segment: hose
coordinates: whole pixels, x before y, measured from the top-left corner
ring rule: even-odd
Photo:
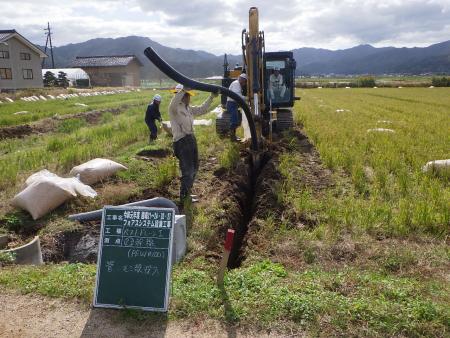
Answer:
[[[226,95],[236,101],[241,108],[243,109],[248,121],[251,135],[251,148],[254,152],[259,150],[255,124],[249,107],[245,101],[237,94],[231,91],[227,88],[221,86],[208,84],[193,80],[185,76],[177,71],[159,56],[151,46],[145,49],[144,53],[147,57],[160,71],[173,80],[185,86],[196,90],[214,93],[220,93]]]

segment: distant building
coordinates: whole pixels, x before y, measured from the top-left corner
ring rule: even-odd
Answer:
[[[79,56],[72,62],[71,67],[81,68],[89,74],[92,86],[140,86],[140,69],[143,65],[135,55],[119,55],[117,56],[99,56],[83,57]]]
[[[42,77],[44,78],[45,73],[48,71],[52,72],[53,74],[56,78],[58,77],[58,73],[62,71],[62,72],[66,73],[67,77],[69,81],[69,86],[78,87],[89,87],[90,85],[90,78],[87,72],[80,68],[62,68],[60,69],[42,69]]]
[[[42,59],[48,56],[36,46],[20,34],[14,30],[0,30],[0,89],[18,89],[43,87],[43,83],[41,73],[41,67]]]

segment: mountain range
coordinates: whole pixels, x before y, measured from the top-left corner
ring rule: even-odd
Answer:
[[[435,73],[450,73],[450,40],[445,42],[431,45],[427,47],[402,48],[388,47],[377,48],[370,45],[360,45],[352,48],[340,50],[333,50],[310,48],[301,48],[292,50],[297,63],[297,75],[319,75],[334,74],[347,75],[370,74],[378,75],[383,74],[412,74]],[[135,54],[143,64],[142,77],[149,79],[157,79],[163,77],[142,52],[151,45],[160,55],[164,59],[176,69],[188,76],[197,78],[223,74],[223,55],[218,56],[204,51],[198,51],[164,46],[146,37],[131,36],[118,38],[102,38],[92,39],[82,43],[70,44],[53,49],[56,68],[62,68],[69,67],[73,59],[77,56],[118,55]],[[241,63],[243,57],[239,55],[228,55],[229,64]],[[47,58],[45,67],[49,68],[51,58]]]

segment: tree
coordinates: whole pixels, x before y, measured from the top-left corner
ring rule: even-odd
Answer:
[[[57,83],[59,87],[63,87],[65,88],[69,87],[69,80],[67,78],[67,74],[65,72],[61,71],[59,71],[58,76]]]
[[[448,78],[444,76],[445,77],[433,77],[432,80],[432,85],[436,87],[446,87],[450,86],[450,77],[448,77]]]
[[[50,71],[48,71],[44,74],[43,83],[44,81],[44,86],[49,87],[55,86],[57,83],[57,79],[54,74]]]
[[[357,87],[374,87],[376,84],[375,79],[371,76],[366,76],[364,77],[360,77],[358,78],[356,83]]]

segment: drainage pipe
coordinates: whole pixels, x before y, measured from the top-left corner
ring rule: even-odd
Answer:
[[[201,91],[216,93],[220,93],[228,96],[237,102],[239,106],[243,109],[248,121],[251,135],[251,149],[255,152],[259,150],[255,124],[249,107],[245,101],[237,94],[231,91],[227,88],[221,86],[203,83],[189,78],[178,72],[157,54],[151,46],[145,49],[144,53],[147,57],[160,71],[173,80],[187,87]]]
[[[160,197],[156,197],[156,198],[134,202],[126,204],[120,205],[122,207],[135,206],[152,207],[167,208],[171,208],[175,209],[175,214],[179,214],[178,208],[174,202],[166,198]],[[99,209],[94,211],[89,212],[70,215],[67,217],[71,220],[76,221],[89,221],[101,219],[103,210]]]

